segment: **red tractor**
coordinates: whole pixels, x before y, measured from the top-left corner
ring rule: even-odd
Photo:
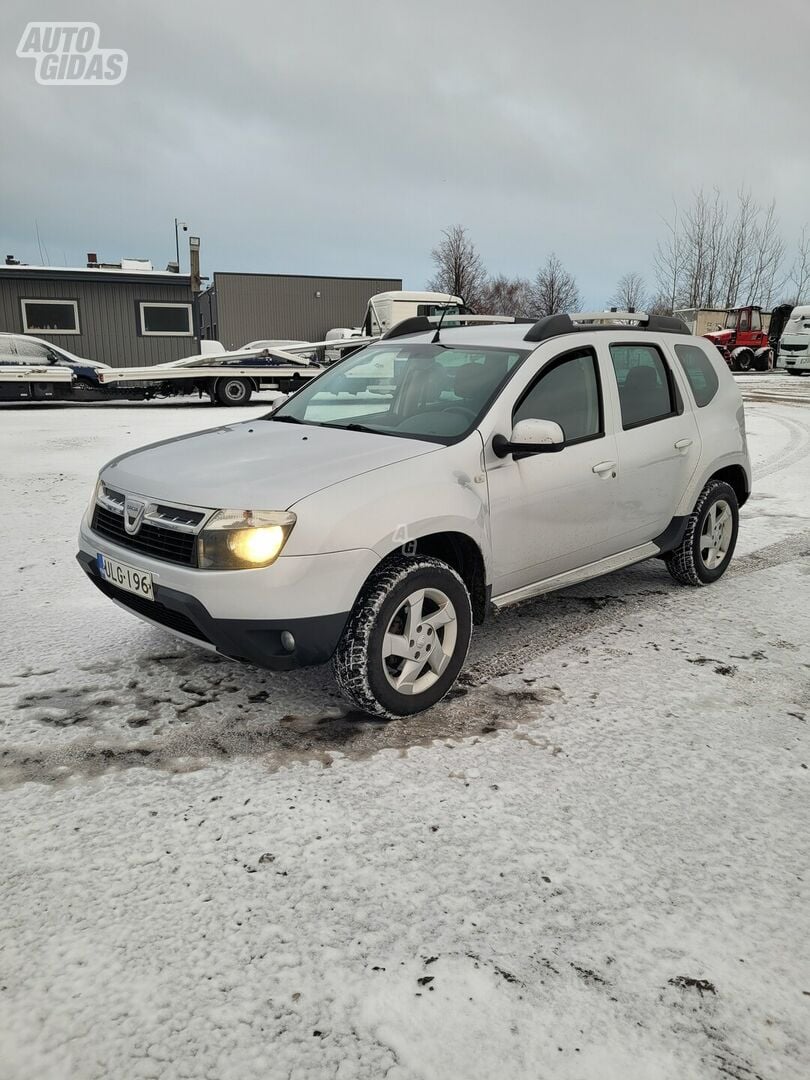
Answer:
[[[763,330],[761,308],[750,305],[727,309],[724,327],[713,332],[705,333],[705,337],[716,345],[732,371],[768,371],[773,365],[773,355],[767,331]]]

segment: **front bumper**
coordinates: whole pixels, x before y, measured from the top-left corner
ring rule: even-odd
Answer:
[[[78,561],[95,585],[109,597],[139,617],[229,656],[278,671],[327,661],[333,653],[359,592],[378,562],[378,556],[370,549],[356,549],[309,556],[282,556],[269,567],[255,570],[212,571],[174,564],[143,555],[95,534],[87,514],[80,527]],[[152,574],[155,603],[108,585],[97,572],[96,559],[98,552]],[[287,630],[295,638],[295,648],[290,652],[281,647],[281,634]]]
[[[349,614],[348,610],[341,613],[304,618],[258,619],[214,618],[199,600],[188,594],[166,586],[154,584],[154,602],[112,586],[100,576],[94,556],[79,550],[76,558],[90,579],[107,596],[123,607],[147,621],[216,651],[230,658],[273,670],[284,670],[323,663],[330,659],[336,648]],[[282,635],[286,632],[292,634],[295,644],[291,651],[282,645]]]

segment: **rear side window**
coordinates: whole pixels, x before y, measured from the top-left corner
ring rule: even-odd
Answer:
[[[640,344],[611,344],[610,351],[619,391],[623,429],[627,429],[667,418],[678,413],[677,401],[672,377],[659,350],[654,345]]]
[[[677,344],[675,348],[677,356],[692,390],[696,403],[700,407],[707,405],[713,398],[718,390],[719,384],[718,376],[710,359],[702,349],[693,345]]]

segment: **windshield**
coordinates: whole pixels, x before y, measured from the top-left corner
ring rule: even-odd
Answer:
[[[526,350],[489,348],[452,347],[422,343],[390,344],[386,342],[367,347],[331,368],[305,387],[266,419],[271,420],[368,429],[378,433],[450,442],[468,433],[477,423],[498,390],[527,354]]]
[[[726,329],[737,329],[738,312],[733,309],[728,312],[726,316],[725,325]]]

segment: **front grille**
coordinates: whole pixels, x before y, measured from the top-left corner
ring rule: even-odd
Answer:
[[[796,344],[792,343],[784,343],[780,345],[780,352],[793,352],[798,353],[807,351],[808,347],[807,345],[800,343]]]
[[[125,530],[123,516],[113,512],[98,504],[95,508],[91,526],[94,532],[112,541],[117,545],[152,557],[160,560],[188,566],[196,566],[196,535],[160,527],[145,521],[135,535],[129,535]]]
[[[93,580],[103,593],[131,610],[173,630],[200,641],[210,643],[210,639],[191,619],[179,612],[169,608],[157,601],[153,601],[118,589],[94,575]]]

